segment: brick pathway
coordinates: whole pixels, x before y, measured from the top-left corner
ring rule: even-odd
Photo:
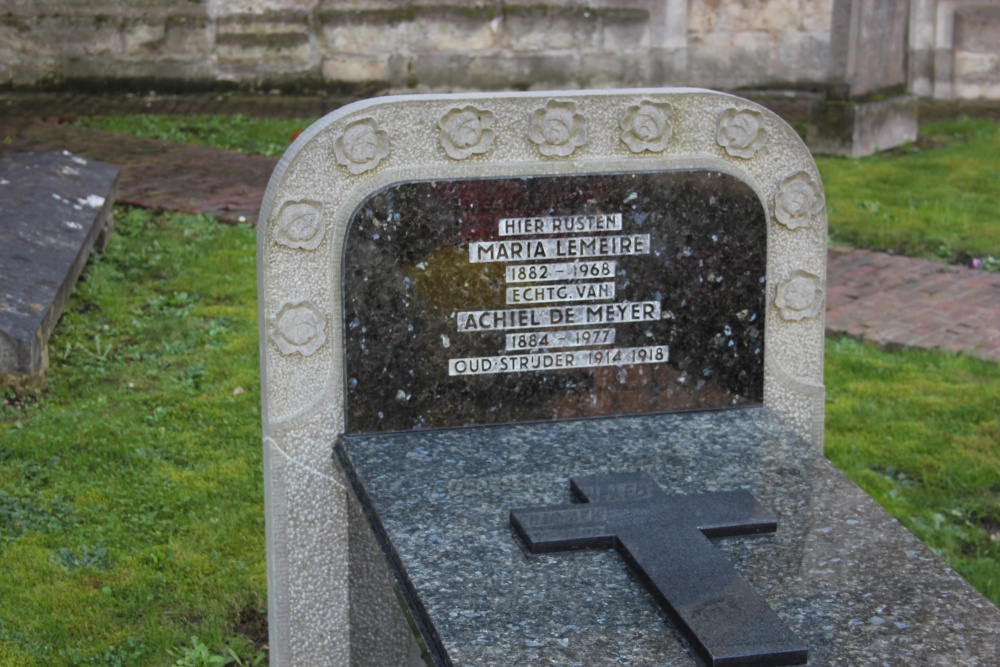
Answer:
[[[59,123],[62,118],[105,113],[109,110],[137,113],[243,113],[250,116],[317,117],[353,99],[345,96],[283,98],[279,96],[217,95],[113,98],[47,94],[24,95],[0,94],[0,137],[7,139],[0,151],[65,150],[117,165],[122,171],[118,201],[143,207],[209,213],[227,221],[247,220],[255,223],[266,183],[277,159],[108,134]],[[910,346],[962,352],[988,360],[1000,361],[1000,274],[875,252],[836,247],[829,252],[827,291],[827,330],[891,346]]]
[[[212,214],[227,222],[248,221],[255,223],[266,184],[278,160],[273,158],[178,144],[154,139],[124,137],[115,134],[55,123],[35,122],[20,130],[16,139],[7,145],[6,150],[33,151],[67,150],[80,156],[113,164],[121,170],[117,202],[148,208]]]
[[[829,252],[827,286],[827,332],[843,333],[890,346],[932,348],[965,353],[988,360],[1000,361],[1000,274],[906,257],[849,248],[832,248]]]
[[[256,222],[263,191],[278,159],[175,144],[152,139],[130,138],[73,126],[64,122],[77,118],[111,113],[128,114],[242,114],[253,117],[315,119],[359,98],[359,93],[300,96],[235,93],[184,95],[96,95],[42,92],[38,93],[0,93],[0,154],[11,151],[68,150],[76,154],[116,165],[121,169],[118,202],[147,208],[209,213],[227,222],[246,221]]]

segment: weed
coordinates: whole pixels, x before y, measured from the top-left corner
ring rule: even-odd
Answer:
[[[10,495],[0,490],[0,548],[6,543],[31,532],[45,533],[58,531],[76,522],[72,506],[57,495],[50,501],[43,500],[38,493],[24,496]]]
[[[42,394],[39,392],[30,392],[16,393],[10,388],[4,388],[0,394],[0,422],[5,421],[14,421],[28,414],[32,408],[37,407],[40,403]],[[4,450],[0,447],[0,460],[2,460]]]
[[[940,243],[934,250],[934,254],[938,257],[945,260],[949,260],[956,255],[955,251],[946,243]]]
[[[981,258],[972,258],[970,262],[971,268],[980,269],[993,272],[1000,272],[1000,258],[989,256]]]
[[[94,361],[101,362],[106,361],[112,350],[112,346],[110,342],[102,346],[101,338],[99,334],[95,334],[92,342],[92,346],[87,344],[77,343],[72,347]]]
[[[185,292],[172,292],[174,293],[163,295],[157,295],[147,301],[146,307],[156,313],[160,313],[169,314],[178,317],[182,317],[186,316],[192,304],[197,300],[197,296],[189,294]]]
[[[200,363],[195,363],[184,368],[177,376],[177,381],[190,386],[193,390],[198,390],[202,387],[202,383],[208,374],[206,367]]]
[[[50,562],[64,567],[70,570],[74,570],[86,568],[93,568],[99,570],[108,570],[113,566],[115,561],[111,556],[109,549],[98,544],[86,545],[81,548],[79,553],[68,548],[60,548],[53,551],[49,558]]]
[[[239,667],[258,667],[265,664],[266,656],[263,652],[257,652],[251,657],[245,658],[228,646],[225,650],[225,655],[213,653],[197,636],[191,636],[190,641],[190,646],[177,649],[171,649],[167,652],[175,658],[174,667],[225,667],[230,664]]]
[[[234,662],[233,658],[215,654],[195,635],[190,638],[191,646],[168,650],[169,654],[177,659],[173,663],[175,667],[226,667]]]
[[[148,654],[148,648],[137,639],[129,636],[123,646],[112,646],[102,651],[86,657],[80,650],[62,652],[66,655],[68,663],[73,667],[130,667],[143,663]]]

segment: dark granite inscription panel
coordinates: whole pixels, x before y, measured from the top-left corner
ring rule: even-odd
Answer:
[[[348,433],[370,432],[732,407],[762,402],[766,215],[753,189],[735,177],[712,171],[664,172],[403,183],[390,186],[368,197],[351,217],[345,250],[344,294]]]

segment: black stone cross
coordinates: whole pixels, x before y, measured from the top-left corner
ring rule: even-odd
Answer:
[[[809,650],[795,637],[776,614],[711,543],[708,538],[775,532],[778,523],[772,513],[758,504],[749,492],[741,491],[667,496],[647,473],[616,473],[570,479],[572,490],[584,503],[512,510],[509,519],[532,553],[615,546],[633,567],[692,644],[695,650],[710,667],[764,667],[806,664]]]

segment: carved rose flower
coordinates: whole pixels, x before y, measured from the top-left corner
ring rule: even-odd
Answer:
[[[344,166],[353,174],[359,174],[375,168],[382,159],[388,155],[389,147],[389,141],[387,133],[378,129],[376,122],[370,118],[366,118],[349,123],[334,144],[334,150],[338,163]]]
[[[765,144],[767,137],[767,132],[763,124],[763,115],[755,110],[730,108],[723,112],[720,119],[717,137],[718,143],[732,156],[744,158],[750,158]]]
[[[790,229],[795,229],[806,226],[810,223],[812,216],[820,212],[825,204],[818,184],[809,174],[803,171],[798,171],[788,176],[780,183],[778,191],[775,196],[774,207],[774,214],[778,221]]]
[[[586,143],[586,133],[587,125],[585,117],[576,112],[576,104],[570,101],[562,102],[549,99],[544,108],[533,111],[529,133],[529,137],[543,155],[551,157],[565,157],[570,155],[579,147]]]
[[[284,204],[281,209],[278,218],[276,236],[276,242],[291,248],[305,249],[312,250],[318,247],[324,237],[324,231],[321,214],[322,210],[320,205],[314,202],[298,201],[291,201]]]
[[[312,354],[326,341],[325,324],[325,319],[315,306],[308,302],[285,304],[274,318],[271,333],[272,338],[282,352],[286,354],[297,353],[307,357]]]
[[[440,140],[442,146],[449,157],[460,160],[465,159],[474,154],[486,153],[489,149],[494,138],[494,133],[491,129],[494,119],[493,113],[486,110],[480,110],[470,105],[463,108],[453,108],[439,119],[438,124],[441,131]]]
[[[817,316],[823,303],[824,293],[820,277],[804,271],[799,270],[794,272],[792,276],[778,286],[775,300],[775,304],[778,308],[783,319],[791,321],[796,321]]]
[[[672,127],[667,119],[673,112],[672,106],[667,103],[657,103],[649,101],[644,101],[637,105],[629,106],[619,123],[623,131],[621,138],[633,153],[639,153],[646,151],[660,152],[664,150],[672,134]]]

